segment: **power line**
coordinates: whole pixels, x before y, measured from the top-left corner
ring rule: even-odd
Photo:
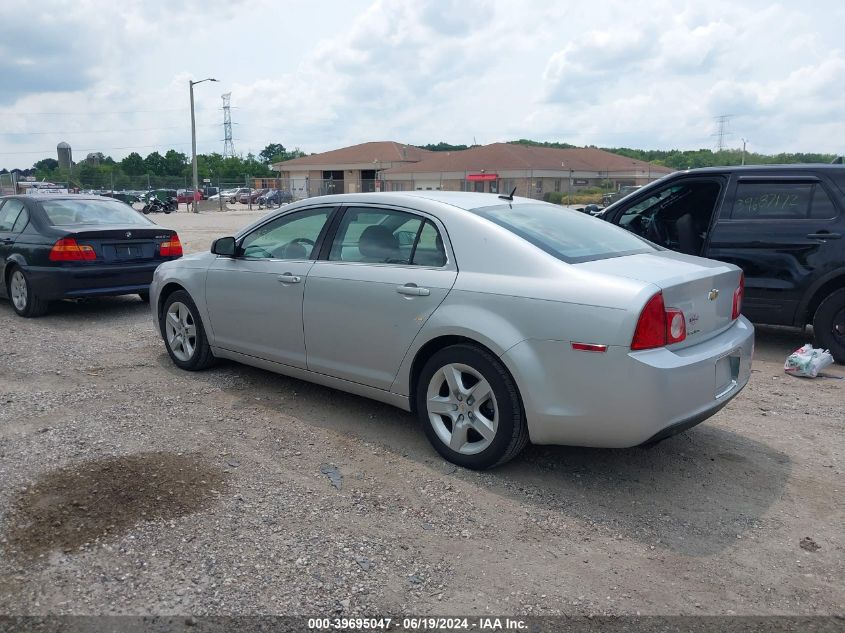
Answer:
[[[183,124],[176,126],[159,127],[145,128],[135,128],[115,130],[71,131],[49,131],[25,132],[7,131],[2,133],[5,135],[16,135],[20,136],[39,135],[49,135],[66,136],[86,134],[119,134],[131,132],[156,131],[174,129],[181,129],[185,127]],[[197,127],[217,127],[217,124],[202,124]]]

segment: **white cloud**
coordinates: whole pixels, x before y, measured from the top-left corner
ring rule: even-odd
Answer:
[[[119,158],[135,146],[143,155],[155,148],[189,150],[187,79],[214,76],[222,81],[196,87],[199,151],[221,151],[221,93],[231,91],[236,149],[256,152],[272,141],[314,152],[368,140],[391,139],[407,142],[489,142],[521,137],[613,146],[698,148],[712,146],[713,116],[731,113],[732,141],[750,137],[753,148],[768,151],[842,151],[845,54],[839,27],[845,22],[845,5],[831,0],[798,5],[713,0],[707,3],[664,0],[550,3],[546,0],[359,0],[290,5],[268,0],[170,2],[134,0],[116,3],[81,0],[71,5],[57,1],[39,3],[38,15],[0,4],[0,47],[5,67],[0,73],[0,167],[25,166],[48,154],[60,139],[81,149],[98,148]]]

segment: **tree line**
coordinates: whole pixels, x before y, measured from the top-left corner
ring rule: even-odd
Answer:
[[[22,176],[32,176],[39,180],[67,183],[71,186],[86,189],[135,189],[163,187],[173,188],[188,187],[192,184],[192,172],[190,158],[184,153],[171,149],[163,154],[155,150],[145,157],[134,151],[118,161],[101,153],[92,153],[69,169],[60,167],[55,158],[45,158],[36,162],[30,169],[18,170]],[[271,168],[273,163],[306,155],[298,148],[289,151],[282,144],[270,143],[257,155],[250,153],[245,156],[224,157],[219,153],[200,154],[196,156],[199,180],[209,179],[212,184],[223,183],[242,183],[248,177],[271,177],[275,175]]]
[[[119,161],[99,153],[89,154],[87,158],[69,169],[62,169],[55,158],[47,158],[37,161],[30,169],[18,170],[23,176],[33,176],[40,180],[63,182],[82,188],[105,188],[126,189],[152,187],[188,187],[192,181],[190,159],[185,153],[171,149],[162,154],[156,150],[145,157],[134,151]],[[622,147],[608,147],[599,149],[678,170],[703,167],[738,165],[742,163],[752,164],[828,163],[836,158],[834,154],[814,153],[795,153],[763,154],[735,149],[716,151],[709,149],[687,150],[646,150]],[[307,155],[298,148],[287,150],[281,143],[270,143],[257,156],[249,152],[246,156],[224,157],[218,153],[201,154],[197,156],[199,180],[210,179],[212,184],[245,182],[246,178],[274,177],[271,164]],[[509,141],[515,144],[557,148],[574,148],[578,146],[562,142],[541,142],[528,139]],[[458,151],[476,147],[442,142],[419,146],[432,151]]]

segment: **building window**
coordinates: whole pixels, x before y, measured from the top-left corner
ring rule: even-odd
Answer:
[[[560,192],[561,190],[561,179],[555,179],[554,184],[554,191],[556,192]]]

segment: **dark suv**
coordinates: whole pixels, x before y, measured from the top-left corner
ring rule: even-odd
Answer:
[[[845,242],[841,239],[845,231],[845,165],[769,165],[694,169],[673,173],[612,204],[600,216],[668,249],[732,263],[741,267],[745,274],[744,314],[756,323],[795,326],[813,325],[818,346],[829,349],[838,363],[845,363]]]

